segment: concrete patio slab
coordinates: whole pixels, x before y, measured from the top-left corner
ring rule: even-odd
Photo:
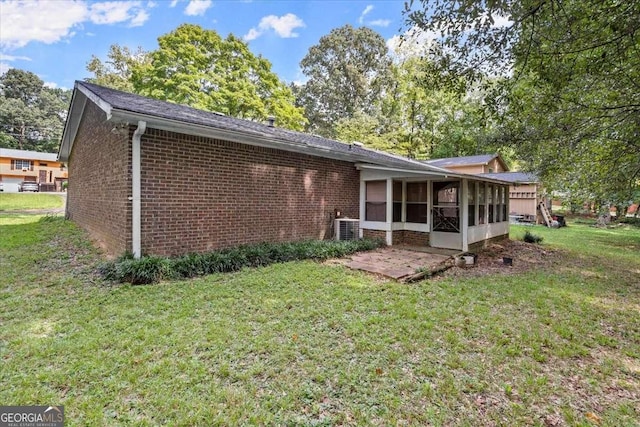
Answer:
[[[426,268],[431,269],[443,263],[459,253],[459,251],[452,251],[449,253],[444,253],[440,250],[433,251],[438,253],[427,252],[428,248],[421,248],[420,252],[408,247],[387,247],[369,252],[356,254],[352,256],[350,261],[344,264],[350,268],[383,275],[401,281],[416,274],[419,269]]]

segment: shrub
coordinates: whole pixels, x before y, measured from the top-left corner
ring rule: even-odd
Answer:
[[[243,268],[264,266],[275,263],[306,259],[325,260],[329,258],[340,257],[360,251],[371,250],[385,245],[382,240],[363,239],[350,241],[316,241],[312,240],[283,243],[262,243],[255,245],[245,245],[202,254],[193,253],[174,258],[165,258],[153,256],[146,256],[136,260],[131,253],[126,253],[114,261],[103,263],[99,268],[100,274],[108,280],[131,283],[136,285],[154,283],[164,279],[181,278],[189,278],[208,274],[238,271]]]
[[[523,240],[528,243],[532,243],[537,244],[542,242],[543,241],[543,237],[535,235],[531,233],[527,230],[524,235]]]

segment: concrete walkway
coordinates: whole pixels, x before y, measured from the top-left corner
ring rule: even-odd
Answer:
[[[435,254],[427,251],[431,248],[422,248],[400,247],[392,246],[365,253],[359,253],[352,256],[350,261],[344,264],[351,268],[381,275],[401,281],[405,280],[417,274],[420,269],[433,269],[451,258],[460,251],[450,251],[434,249]]]

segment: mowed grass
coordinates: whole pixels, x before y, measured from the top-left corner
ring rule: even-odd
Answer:
[[[32,210],[33,209],[52,209],[64,207],[64,196],[56,194],[38,193],[6,193],[2,192],[0,195],[0,211]]]
[[[561,249],[554,265],[546,270],[457,281],[441,278],[409,285],[386,281],[341,267],[308,262],[294,262],[191,280],[138,287],[105,283],[94,272],[100,258],[79,229],[58,217],[0,216],[0,384],[0,403],[7,404],[65,404],[66,425],[569,425],[636,426],[640,420],[640,230],[629,228],[602,230],[580,225],[552,231],[539,227],[530,230],[544,237],[544,247]],[[528,228],[514,227],[511,234],[518,237]]]

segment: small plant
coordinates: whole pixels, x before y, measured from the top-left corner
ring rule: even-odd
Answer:
[[[524,235],[523,240],[524,242],[537,244],[542,242],[543,241],[543,237],[533,234],[527,230]]]
[[[379,240],[362,239],[353,241],[315,241],[311,240],[286,243],[262,243],[254,245],[244,245],[203,254],[193,253],[174,258],[166,258],[151,256],[134,259],[131,253],[126,253],[114,261],[104,263],[97,269],[108,280],[138,284],[151,284],[164,279],[181,278],[189,278],[208,274],[238,271],[244,268],[265,266],[270,264],[295,260],[312,259],[320,261],[330,258],[343,256],[360,251],[372,250],[385,244]]]

